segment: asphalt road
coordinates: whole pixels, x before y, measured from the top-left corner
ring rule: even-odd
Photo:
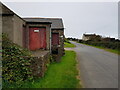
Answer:
[[[85,88],[118,88],[118,55],[116,54],[111,53],[103,50],[101,49],[96,48],[89,46],[81,44],[74,42],[70,42],[76,45],[76,46],[77,47],[72,50],[76,51],[77,55],[77,59],[79,63],[80,76],[81,80],[82,83]]]

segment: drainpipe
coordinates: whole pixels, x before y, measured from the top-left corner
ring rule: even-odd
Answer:
[[[50,27],[50,55],[51,53],[51,45],[52,47],[51,42],[52,41],[51,38],[52,40],[51,33],[52,33],[51,30],[51,24]]]

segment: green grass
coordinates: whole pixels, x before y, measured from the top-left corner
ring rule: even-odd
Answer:
[[[119,54],[120,56],[120,51],[114,49],[110,49],[98,46],[94,46],[94,47],[102,49],[109,52],[116,53],[114,54]],[[91,44],[91,46],[92,46],[92,45]]]
[[[104,49],[107,51],[120,55],[120,51],[116,50],[108,49]]]
[[[65,46],[63,47],[68,48],[72,48],[76,47],[74,44],[65,42],[64,43]]]
[[[94,47],[105,50],[106,51],[114,53],[120,55],[120,51],[118,50],[110,49],[98,46],[96,46],[85,44],[86,45]],[[81,44],[83,44],[82,42]]]
[[[79,81],[76,76],[78,75],[78,72],[76,66],[77,63],[75,59],[76,57],[76,53],[73,51],[65,51],[65,55],[62,57],[61,62],[57,63],[53,63],[49,66],[47,71],[44,77],[36,80],[35,81],[34,83],[25,83],[23,87],[25,88],[29,88],[27,87],[32,88],[75,88],[79,87],[80,89],[81,85],[79,85]]]

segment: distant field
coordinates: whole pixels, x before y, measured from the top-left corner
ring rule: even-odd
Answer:
[[[67,42],[64,42],[64,44],[65,46],[63,47],[68,48],[72,48],[77,47],[75,45]]]

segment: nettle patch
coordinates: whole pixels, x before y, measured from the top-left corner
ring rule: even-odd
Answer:
[[[10,87],[10,85],[15,84],[13,83],[17,84],[17,87],[21,87],[19,86],[23,84],[20,84],[24,81],[29,81],[33,80],[32,71],[30,67],[31,61],[34,59],[30,56],[33,55],[26,49],[24,49],[17,45],[13,43],[8,39],[6,34],[2,34],[2,74],[3,84],[3,88],[6,87]]]

